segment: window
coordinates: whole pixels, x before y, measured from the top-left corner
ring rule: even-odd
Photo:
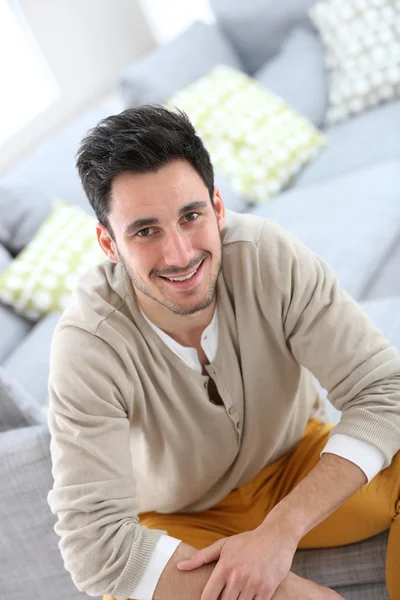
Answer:
[[[57,95],[57,89],[54,81],[43,59],[31,33],[16,2],[7,2],[7,0],[0,0],[0,79],[1,83],[0,104],[0,144],[15,134],[31,120],[42,112],[53,102]]]

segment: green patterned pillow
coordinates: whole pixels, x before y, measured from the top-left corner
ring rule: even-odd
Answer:
[[[33,321],[50,312],[63,310],[68,303],[77,277],[90,267],[104,260],[105,256],[99,247],[95,233],[96,219],[75,206],[56,201],[48,218],[27,246],[0,275],[0,301],[12,306],[19,313]]]
[[[252,202],[261,202],[269,199],[285,187],[304,165],[310,161],[327,142],[326,138],[305,118],[296,112],[277,96],[268,91],[248,75],[229,67],[221,65],[199,80],[173,95],[168,101],[167,105],[179,108],[187,113],[210,153],[213,163],[230,181],[235,191]]]

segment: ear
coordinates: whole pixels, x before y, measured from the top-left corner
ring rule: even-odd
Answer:
[[[214,202],[214,210],[215,210],[220,230],[224,227],[225,221],[225,209],[223,201],[220,192],[219,188],[215,185],[214,192],[213,200]]]
[[[108,230],[105,226],[100,223],[97,223],[96,228],[96,234],[98,242],[101,248],[109,260],[115,263],[120,263],[120,259],[118,254],[116,245],[110,234]]]

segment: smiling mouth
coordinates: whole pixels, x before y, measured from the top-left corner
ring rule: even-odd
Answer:
[[[180,277],[176,277],[160,276],[170,281],[175,282],[180,282],[185,281],[190,279],[195,275],[202,264],[204,259],[203,259],[199,265],[193,271],[186,275]]]

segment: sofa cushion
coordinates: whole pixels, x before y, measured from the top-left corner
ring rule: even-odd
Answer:
[[[283,42],[290,32],[292,28],[298,25],[305,25],[311,28],[312,24],[307,12],[315,0],[273,0],[211,0],[211,6],[217,18],[217,22],[221,27],[240,57],[245,69],[249,74],[253,74],[268,60],[278,52]]]
[[[251,77],[240,71],[220,64],[206,75],[172,96],[168,101],[168,105],[178,108],[186,112],[203,140],[216,167],[228,178],[236,192],[246,197],[252,202],[264,201],[275,195],[292,180],[295,174],[316,155],[326,143],[325,137],[310,123],[279,98],[265,89]]]
[[[96,219],[78,207],[56,201],[52,212],[31,241],[0,276],[0,300],[11,306],[19,313],[34,321],[47,313],[63,310],[69,302],[72,290],[78,277],[90,267],[103,261],[106,257],[99,246],[95,232]]]
[[[329,70],[329,105],[327,113],[327,122],[339,122],[353,114],[357,114],[374,105],[400,97],[400,52],[399,5],[397,0],[380,0],[364,6],[357,0],[348,0],[344,3],[337,0],[325,0],[316,4],[310,10],[310,14],[323,40],[326,51],[326,60]]]
[[[0,181],[0,241],[15,254],[21,251],[31,239],[50,212],[54,199],[59,198],[82,207],[88,213],[93,214],[80,182],[75,165],[75,155],[82,137],[103,118],[121,110],[118,102],[111,100],[92,108],[40,143],[35,151],[10,171]]]
[[[8,187],[0,183],[0,212],[1,216],[0,225],[0,242],[10,250],[13,254],[17,254],[30,240],[43,222],[51,208],[51,201],[49,197],[45,197],[38,191],[28,186],[22,186]]]
[[[227,177],[224,176],[220,170],[214,168],[214,184],[218,187],[220,192],[226,209],[231,210],[235,212],[245,212],[249,207],[249,203],[247,199],[234,191],[232,184]]]
[[[274,93],[281,97],[285,102],[318,127],[324,121],[327,104],[328,83],[324,59],[324,51],[321,41],[313,31],[298,27],[288,36],[279,53],[256,72],[254,76],[258,82]]]
[[[42,425],[5,432],[0,435],[0,519],[1,525],[0,548],[0,583],[1,597],[12,599],[35,598],[43,600],[85,600],[87,595],[76,590],[69,573],[65,570],[58,546],[59,539],[54,531],[55,519],[47,505],[47,495],[53,484],[51,471],[50,444],[50,436],[47,425]]]
[[[4,306],[0,303],[0,364],[2,364],[10,354],[19,344],[21,342],[32,327],[33,323],[16,314],[11,308]]]
[[[125,107],[132,107],[142,104],[154,103],[158,104],[162,103],[178,90],[197,80],[218,64],[224,64],[238,69],[242,68],[240,60],[233,49],[216,26],[200,22],[196,22],[179,36],[167,44],[155,50],[136,62],[121,73],[118,82],[118,88]]]
[[[50,352],[51,342],[53,333],[61,313],[54,313],[45,317],[36,325],[32,329],[19,346],[8,357],[4,362],[3,366],[8,375],[20,383],[29,393],[39,405],[47,406],[48,392],[47,387],[48,383]]]
[[[23,338],[32,326],[32,323],[16,314],[13,310],[0,304],[0,364],[2,364],[5,359],[9,354],[18,344]],[[6,248],[0,244],[0,275],[10,264],[12,260],[12,256]]]
[[[371,168],[361,169],[315,184],[291,189],[266,205],[255,208],[251,211],[276,221],[291,232],[331,265],[345,290],[357,299],[364,297],[377,271],[397,238],[400,218],[400,180],[399,175],[400,161],[391,161]]]
[[[0,243],[0,274],[3,272],[10,263],[12,259],[12,256],[8,250]],[[1,226],[1,221],[0,223],[0,228]]]
[[[400,101],[396,101],[375,108],[341,123],[324,129],[329,144],[320,155],[309,166],[304,169],[295,181],[295,186],[304,185],[362,167],[371,165],[395,158],[400,158]]]
[[[45,421],[45,414],[36,401],[21,387],[20,383],[18,383],[2,368],[0,368],[0,431],[4,431],[17,428],[44,423]]]

